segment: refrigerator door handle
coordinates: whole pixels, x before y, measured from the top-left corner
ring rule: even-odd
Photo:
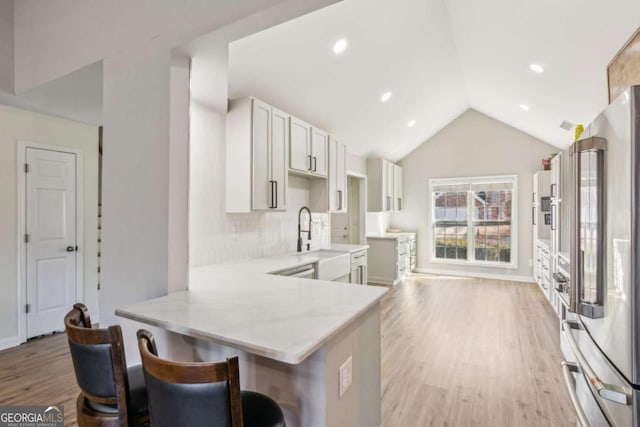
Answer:
[[[599,378],[588,363],[578,346],[571,329],[581,329],[580,323],[575,322],[571,322],[565,319],[562,323],[562,332],[565,336],[576,358],[577,364],[586,377],[589,383],[598,394],[602,398],[619,404],[626,405],[630,404],[630,396],[623,388],[605,383]]]
[[[588,420],[581,406],[576,393],[576,384],[572,374],[572,372],[582,373],[581,372],[577,364],[565,361],[561,361],[561,365],[564,379],[572,405],[576,413],[578,422],[581,427],[590,427]]]

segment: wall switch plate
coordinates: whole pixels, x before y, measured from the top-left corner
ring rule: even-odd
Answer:
[[[339,369],[339,397],[341,398],[351,385],[352,383],[352,355],[348,358]]]
[[[530,259],[527,261],[529,262],[529,266],[532,267],[533,265],[533,261],[534,260]]]

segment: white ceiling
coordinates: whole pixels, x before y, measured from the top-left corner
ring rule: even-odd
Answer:
[[[636,0],[535,0],[345,0],[337,4],[230,44],[229,52],[229,94],[231,98],[254,95],[333,133],[347,143],[350,151],[365,156],[382,156],[395,160],[404,156],[445,126],[466,109],[471,107],[559,147],[568,146],[573,134],[558,128],[563,120],[587,123],[607,104],[606,66],[616,52],[640,24],[640,2]],[[337,57],[332,50],[334,42],[340,38],[348,39],[347,51]],[[529,71],[529,64],[536,62],[546,67],[543,75]],[[391,100],[383,105],[379,98],[387,89],[393,93]],[[520,109],[520,104],[530,105],[528,113]],[[417,120],[413,128],[406,127],[410,119]]]
[[[32,89],[14,95],[0,91],[0,103],[32,111],[70,119],[96,125],[102,124],[103,77],[102,62],[98,62],[68,74],[62,77]]]

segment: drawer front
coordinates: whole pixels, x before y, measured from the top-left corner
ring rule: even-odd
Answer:
[[[357,252],[351,254],[351,264],[352,266],[357,265],[366,265],[367,259],[367,252],[368,251],[365,250]]]

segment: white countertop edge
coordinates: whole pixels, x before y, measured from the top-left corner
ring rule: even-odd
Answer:
[[[380,301],[389,290],[385,288],[384,292],[360,310],[356,312],[346,321],[329,331],[302,351],[297,353],[284,353],[274,351],[248,343],[231,339],[214,334],[207,334],[200,330],[195,330],[191,328],[178,326],[172,323],[159,320],[155,318],[149,318],[121,309],[116,309],[115,314],[120,317],[157,327],[165,330],[200,339],[207,341],[213,341],[219,344],[230,346],[252,354],[265,357],[282,362],[295,365],[304,361],[313,353],[325,344],[332,338]]]

